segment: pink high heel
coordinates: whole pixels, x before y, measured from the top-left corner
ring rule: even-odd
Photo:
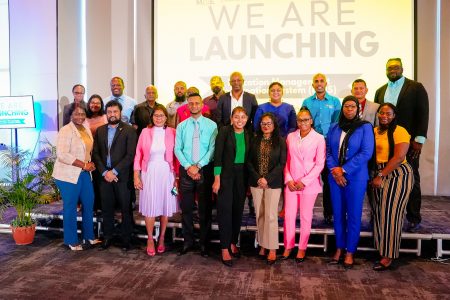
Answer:
[[[154,247],[154,241],[152,241],[153,245],[153,249],[147,246],[146,251],[147,251],[147,255],[152,257],[155,256],[156,253]]]

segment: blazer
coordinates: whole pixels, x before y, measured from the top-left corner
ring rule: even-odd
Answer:
[[[147,166],[150,159],[150,151],[152,144],[154,128],[152,127],[150,128],[145,128],[143,129],[139,138],[134,159],[134,171],[147,171]],[[176,130],[170,127],[165,127],[165,148],[166,146],[165,155],[165,159],[169,164],[172,171],[174,171],[174,156],[175,134]]]
[[[424,87],[421,83],[406,78],[399,94],[396,106],[397,108],[397,116],[398,124],[406,129],[413,139],[418,136],[427,137],[429,114],[429,102],[427,93]],[[384,104],[384,98],[387,87],[387,83],[376,91],[374,101],[380,104]]]
[[[296,183],[299,179],[306,186],[302,191],[298,191],[295,193],[304,194],[313,194],[322,192],[322,187],[320,181],[320,175],[325,165],[326,153],[326,145],[324,137],[313,129],[312,128],[307,136],[303,138],[302,142],[300,144],[300,130],[298,130],[289,134],[286,140],[287,150],[287,161],[284,170],[284,183],[294,180]]]
[[[119,181],[128,181],[130,175],[130,171],[134,158],[136,149],[137,137],[136,131],[132,126],[120,121],[118,125],[110,148],[111,162],[111,168],[107,168],[108,144],[108,124],[103,125],[98,128],[94,139],[93,160],[98,171],[102,175],[106,170],[115,169],[118,173]]]
[[[366,123],[355,130],[349,139],[345,162],[343,166],[341,166],[345,171],[345,179],[352,180],[365,181],[369,179],[368,162],[371,158],[374,150],[374,134],[373,125]],[[339,167],[339,157],[340,139],[342,131],[337,122],[330,127],[327,137],[326,142],[327,160],[326,158],[327,165],[330,170],[335,167]]]
[[[267,181],[269,187],[274,189],[283,187],[283,170],[285,166],[286,162],[286,143],[285,138],[279,137],[279,143],[278,147],[274,147],[271,152],[269,160],[269,167],[268,165],[269,173],[265,178]],[[247,161],[247,167],[249,174],[249,182],[250,186],[254,187],[258,187],[257,181],[262,177],[258,172],[258,166],[259,164],[258,159],[262,137],[260,136],[254,137],[250,147],[249,157]]]
[[[227,92],[220,97],[217,104],[216,115],[218,127],[225,126],[230,124],[231,108],[231,92]],[[243,94],[243,106],[248,116],[248,121],[245,127],[251,131],[252,131],[252,126],[251,124],[258,106],[255,95],[244,91]]]
[[[234,162],[236,155],[236,140],[234,132],[232,125],[228,125],[221,128],[216,138],[215,144],[214,163],[214,167],[222,167],[221,176],[228,177],[233,176],[233,168]],[[248,158],[249,150],[251,143],[251,134],[246,130],[244,131],[245,147],[245,157],[244,161],[246,162]]]
[[[379,122],[377,112],[380,105],[381,104],[375,103],[366,99],[366,101],[364,109],[362,116],[362,119],[367,121],[371,123],[374,127],[378,126]]]
[[[86,151],[86,146],[83,141],[79,132],[74,123],[71,122],[61,128],[57,136],[56,153],[57,157],[54,166],[52,177],[56,179],[74,184],[76,184],[82,169],[71,164],[77,159],[81,161],[85,161]],[[86,123],[83,123],[87,133],[92,140],[93,138],[91,132]]]

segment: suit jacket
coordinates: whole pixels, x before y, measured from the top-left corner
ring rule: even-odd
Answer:
[[[283,184],[283,170],[285,166],[286,162],[286,143],[285,138],[279,137],[279,143],[277,147],[273,147],[270,155],[268,168],[270,173],[264,178],[268,181],[269,188],[275,189],[278,188],[282,188]],[[260,136],[256,136],[251,143],[249,157],[247,161],[247,166],[249,174],[249,182],[250,186],[254,187],[258,186],[257,182],[262,176],[258,173],[259,165],[258,159],[262,137]]]
[[[214,167],[222,167],[221,176],[228,177],[233,176],[233,166],[236,155],[236,140],[234,132],[232,125],[228,125],[221,128],[216,138],[215,144],[214,163]],[[251,134],[246,130],[244,131],[245,147],[245,163],[248,157],[251,140]]]
[[[217,106],[216,113],[217,123],[219,128],[226,125],[230,124],[231,108],[231,92],[227,92],[220,97]],[[248,120],[246,126],[246,128],[252,131],[252,127],[251,124],[258,106],[255,95],[248,93],[244,91],[243,94],[243,106],[248,116]]]
[[[287,162],[284,171],[284,180],[285,184],[293,179],[296,183],[299,179],[306,187],[301,191],[297,191],[296,193],[305,194],[313,194],[322,192],[322,187],[320,181],[320,175],[325,165],[326,153],[325,137],[312,129],[307,136],[303,138],[303,142],[299,143],[300,137],[300,130],[298,130],[289,134],[286,140],[287,150]]]
[[[108,124],[98,127],[94,140],[93,159],[96,167],[100,174],[103,174],[106,170],[115,169],[118,173],[119,181],[128,182],[130,171],[134,158],[136,149],[137,137],[135,129],[132,126],[120,121],[117,128],[110,148],[111,162],[111,168],[107,168],[108,144]]]
[[[427,137],[427,133],[429,116],[429,104],[427,92],[421,83],[406,78],[399,94],[396,107],[397,107],[397,116],[398,124],[406,129],[413,139],[418,136]],[[374,101],[383,105],[385,93],[387,88],[387,84],[385,84],[376,91]]]
[[[76,184],[82,169],[71,164],[77,159],[81,161],[85,161],[86,151],[86,146],[82,139],[78,130],[72,122],[62,127],[59,132],[57,138],[56,151],[57,159],[56,159],[52,175],[55,179],[71,183]],[[87,127],[86,123],[83,123],[87,133],[91,139],[93,139],[89,127]]]
[[[152,146],[153,134],[154,128],[152,127],[150,128],[144,128],[141,133],[139,137],[134,160],[134,170],[137,171],[138,170],[147,171],[147,166],[150,159],[150,150]],[[165,131],[165,148],[166,146],[165,155],[165,159],[169,164],[172,171],[174,171],[174,156],[175,134],[175,129],[166,126]]]
[[[375,103],[366,99],[366,101],[364,109],[362,116],[362,119],[367,121],[371,123],[374,127],[377,127],[379,123],[377,112],[380,105],[377,103]]]
[[[345,162],[341,167],[345,170],[345,179],[352,180],[364,181],[369,179],[368,162],[371,158],[374,150],[374,132],[372,124],[365,123],[354,131],[352,135],[350,136],[346,153]],[[338,125],[338,123],[333,123],[327,135],[326,145],[327,157],[327,165],[330,170],[335,167],[339,167],[339,157],[340,139],[342,130]]]

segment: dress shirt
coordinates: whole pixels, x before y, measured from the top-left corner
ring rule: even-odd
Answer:
[[[256,132],[260,126],[261,116],[265,113],[269,112],[274,114],[276,116],[278,124],[280,131],[280,135],[285,138],[289,133],[295,131],[297,128],[296,114],[293,106],[287,103],[283,103],[279,106],[275,106],[268,102],[258,106],[258,108],[256,111],[253,123],[254,129]]]
[[[385,93],[384,102],[386,102],[390,103],[394,105],[397,105],[398,98],[401,90],[405,81],[405,77],[402,76],[401,78],[394,82],[388,81],[388,83],[387,88]]]
[[[215,140],[217,133],[217,127],[216,123],[209,119],[201,116],[196,120],[191,117],[179,124],[176,131],[175,154],[182,166],[186,169],[195,164],[192,160],[192,139],[194,132],[195,121],[198,122],[200,134],[200,145],[199,154],[200,160],[197,162],[200,168],[210,163],[214,153],[215,144]]]
[[[184,104],[177,109],[178,121],[180,123],[189,118],[191,115],[189,108],[190,107],[186,104]],[[202,109],[201,111],[202,115],[207,117],[210,115],[210,111],[208,106],[204,104],[203,103]]]
[[[224,92],[222,92],[218,94],[220,95],[215,96],[217,95],[213,94],[203,99],[203,101],[204,105],[208,106],[210,113],[210,117],[214,122],[218,123],[217,118],[216,112],[217,108],[218,101],[220,96],[224,94]]]
[[[137,104],[136,100],[126,95],[122,94],[121,96],[117,97],[116,97],[112,95],[108,97],[105,104],[112,100],[117,100],[122,106],[122,121],[126,123],[130,123],[131,117],[132,111],[133,113],[134,108]]]
[[[325,96],[323,100],[319,100],[315,94],[309,97],[304,100],[302,105],[307,107],[310,111],[312,115],[314,123],[314,129],[319,133],[326,137],[329,130],[331,124],[337,122],[339,118],[340,108],[341,110],[341,104],[338,98],[325,93]]]
[[[243,97],[244,93],[243,90],[239,98],[239,99],[234,98],[234,97],[231,91],[230,93],[231,99],[231,108],[230,115],[235,107],[239,107],[237,106],[243,107]]]
[[[111,168],[111,164],[110,151],[111,147],[115,134],[117,130],[117,126],[115,127],[108,125],[108,131],[107,129],[108,135],[108,149],[107,164],[107,168]],[[113,172],[117,177],[118,173],[115,169],[112,169]],[[103,177],[108,172],[106,171],[104,171],[102,175]]]

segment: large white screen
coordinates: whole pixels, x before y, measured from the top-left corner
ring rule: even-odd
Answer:
[[[267,87],[273,81],[283,82],[285,89],[284,100],[299,107],[303,99],[314,92],[311,86],[312,75],[319,72],[328,75],[328,92],[341,98],[349,94],[352,81],[358,77],[366,80],[369,90],[368,98],[372,99],[376,89],[387,81],[385,74],[385,64],[388,58],[399,57],[403,60],[405,76],[412,77],[414,64],[414,9],[413,0],[342,0],[304,1],[198,0],[165,0],[155,2],[155,82],[159,92],[159,102],[166,103],[173,99],[173,84],[182,79],[189,86],[197,86],[204,96],[211,94],[209,87],[209,78],[213,75],[221,76],[229,91],[229,74],[236,70],[243,73],[245,80],[244,89],[255,94],[260,103],[267,101]]]

